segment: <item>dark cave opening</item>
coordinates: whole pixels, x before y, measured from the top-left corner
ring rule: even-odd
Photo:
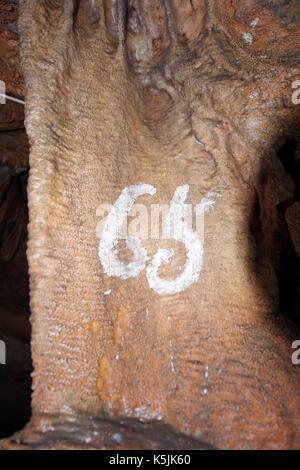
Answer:
[[[6,437],[23,427],[29,420],[31,413],[31,375],[32,367],[30,345],[31,333],[30,322],[28,265],[26,256],[28,215],[27,192],[27,185],[29,165],[29,144],[24,125],[24,82],[19,53],[18,12],[19,0],[0,0],[0,91],[1,95],[0,104],[0,438]]]
[[[283,144],[278,150],[277,155],[283,166],[285,170],[292,178],[295,184],[294,200],[299,201],[300,199],[300,157],[297,158],[298,143],[297,139],[293,138],[287,138]]]
[[[26,254],[28,214],[27,191],[28,169],[11,166],[1,163],[0,168],[0,301],[0,336],[1,346],[0,369],[0,438],[4,438],[21,429],[29,421],[31,413],[31,376],[32,366],[31,362],[30,341],[31,333],[29,317],[30,313],[29,302],[29,284],[28,267]],[[1,148],[1,158],[5,153],[5,135],[0,132]]]
[[[292,137],[288,137],[280,147],[277,152],[277,156],[287,174],[291,176],[295,186],[293,197],[278,204],[277,208],[279,220],[279,227],[275,234],[275,245],[277,249],[276,264],[275,269],[278,279],[280,308],[282,313],[300,325],[300,247],[298,242],[300,219],[300,159],[298,142],[296,138]]]

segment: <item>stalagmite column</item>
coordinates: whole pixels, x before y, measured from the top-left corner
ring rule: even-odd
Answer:
[[[246,2],[134,0],[122,1],[21,0],[20,11],[21,53],[26,85],[26,127],[31,145],[29,195],[30,222],[28,255],[31,284],[33,379],[33,419],[16,443],[4,442],[2,447],[111,447],[116,444],[112,436],[121,429],[123,448],[167,445],[150,437],[138,441],[139,425],[134,424],[132,441],[121,420],[146,421],[152,430],[165,425],[172,446],[183,446],[177,431],[192,440],[183,445],[202,447],[201,440],[221,448],[299,448],[300,372],[291,362],[291,345],[300,330],[282,312],[287,267],[284,256],[292,256],[293,242],[286,220],[286,208],[296,201],[297,176],[293,169],[288,174],[279,152],[290,138],[296,142],[292,160],[298,160],[300,107],[292,102],[293,84],[300,75],[300,11],[298,2],[268,2],[252,0]],[[174,229],[169,237],[150,237],[154,204],[168,207],[170,226]],[[122,238],[120,221],[124,219],[138,203],[146,235]],[[205,221],[200,231],[186,223],[180,210],[187,205]],[[100,225],[103,204],[110,205],[109,217]],[[297,313],[297,284],[290,294]]]

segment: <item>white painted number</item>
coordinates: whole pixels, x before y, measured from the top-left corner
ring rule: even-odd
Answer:
[[[135,237],[129,235],[126,239],[127,246],[133,252],[133,260],[127,265],[119,260],[117,256],[117,246],[123,227],[124,222],[136,200],[139,196],[147,194],[153,195],[157,192],[153,186],[145,184],[134,185],[124,189],[112,209],[107,219],[100,242],[99,249],[99,256],[105,272],[110,277],[114,276],[126,279],[138,276],[146,266],[147,252],[141,245],[139,240]]]
[[[136,277],[146,268],[147,279],[150,287],[159,294],[164,295],[177,294],[185,290],[198,281],[203,263],[203,243],[185,220],[185,213],[186,201],[189,191],[189,185],[177,187],[171,202],[168,217],[168,228],[173,240],[180,242],[186,247],[186,263],[181,273],[176,279],[168,280],[160,278],[159,270],[162,265],[168,263],[174,254],[174,250],[159,249],[147,267],[148,254],[146,249],[142,247],[139,238],[132,236],[125,237],[127,247],[132,251],[133,257],[132,261],[127,264],[119,260],[117,246],[120,239],[124,223],[138,197],[144,195],[152,195],[156,194],[156,188],[148,184],[132,185],[124,189],[114,205],[105,223],[99,246],[99,255],[101,263],[106,274],[111,277],[118,277],[124,279]],[[209,193],[196,207],[196,213],[199,215],[210,209],[214,203],[214,193]]]

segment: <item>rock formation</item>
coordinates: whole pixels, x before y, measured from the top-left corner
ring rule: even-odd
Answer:
[[[163,420],[173,446],[178,432],[189,437],[189,446],[202,448],[202,441],[219,448],[298,448],[300,443],[300,369],[291,364],[292,342],[299,338],[300,239],[299,234],[299,130],[300,106],[294,98],[300,74],[300,5],[298,1],[230,0],[127,0],[21,0],[19,25],[22,68],[25,77],[26,129],[30,141],[29,216],[29,261],[33,366],[32,421],[20,435],[1,444],[5,448],[119,447],[109,436],[114,436],[119,424],[123,448],[149,448],[159,445],[151,433]],[[128,201],[140,203],[149,215],[154,204],[170,204],[174,227],[182,224],[181,216],[174,222],[178,206],[186,202],[200,211],[204,219],[204,237],[200,241],[187,229],[170,239],[118,240],[120,229],[116,215],[126,213]],[[0,41],[8,93],[23,97],[22,78],[17,57],[15,2],[0,2],[3,21],[0,31]],[[9,178],[15,178],[16,168],[26,168],[26,145],[23,129],[22,108],[12,103],[0,108],[0,125],[4,132],[5,165],[13,168]],[[140,421],[151,423],[149,434],[141,441],[130,441],[124,421],[131,420],[138,435]],[[101,204],[115,204],[115,210],[102,231],[98,225]],[[6,251],[15,256],[17,240],[22,238],[19,231]],[[1,169],[5,186],[8,171]]]

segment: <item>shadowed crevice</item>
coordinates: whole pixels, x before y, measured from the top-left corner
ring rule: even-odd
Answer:
[[[277,155],[285,171],[292,177],[295,187],[293,198],[284,201],[277,205],[279,220],[279,225],[278,230],[275,234],[275,244],[278,248],[278,261],[275,269],[278,279],[280,306],[282,313],[290,318],[298,324],[300,324],[300,266],[299,247],[296,246],[297,242],[292,231],[300,231],[299,221],[295,220],[290,224],[288,218],[288,212],[300,199],[300,160],[297,153],[298,147],[297,139],[293,137],[288,137],[278,150]]]

